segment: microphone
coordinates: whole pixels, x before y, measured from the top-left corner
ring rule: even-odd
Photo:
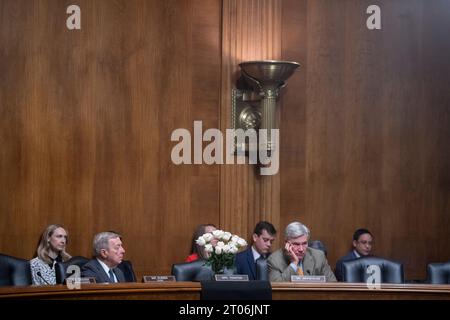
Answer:
[[[38,275],[47,285],[51,285],[42,275],[40,271],[37,271],[36,275],[37,273],[37,277]]]

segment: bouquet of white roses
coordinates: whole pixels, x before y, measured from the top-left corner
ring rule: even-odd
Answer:
[[[197,245],[204,247],[205,252],[207,252],[209,256],[206,264],[211,265],[212,269],[215,273],[222,273],[224,267],[232,267],[234,263],[234,256],[239,250],[247,245],[246,241],[238,236],[222,230],[216,230],[210,233],[205,233],[196,240]]]

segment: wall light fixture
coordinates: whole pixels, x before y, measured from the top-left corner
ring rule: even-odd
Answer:
[[[267,129],[267,139],[258,140],[258,148],[266,151],[268,156],[274,151],[277,146],[271,136],[271,129],[277,129],[276,116],[276,101],[279,95],[280,89],[286,85],[285,81],[289,78],[300,65],[296,62],[268,60],[250,61],[240,63],[241,75],[237,83],[237,88],[232,90],[232,121],[234,130],[241,129],[245,130],[252,129],[258,130],[263,129]],[[252,146],[246,144],[241,146],[235,145],[236,151],[247,152],[251,151]]]

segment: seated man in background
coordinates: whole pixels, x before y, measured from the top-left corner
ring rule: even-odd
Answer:
[[[95,235],[93,243],[94,253],[95,257],[82,267],[82,277],[94,277],[97,283],[105,283],[126,282],[123,272],[119,268],[115,268],[122,262],[125,251],[122,245],[121,237],[119,234],[112,232],[103,232]]]
[[[269,281],[290,281],[292,275],[310,275],[325,276],[327,282],[334,282],[336,279],[331,269],[323,252],[319,250],[308,247],[308,243],[310,232],[306,226],[299,222],[292,222],[285,228],[285,243],[284,248],[279,249],[269,256],[268,261]]]
[[[253,242],[252,246],[241,252],[237,254],[235,259],[236,273],[239,274],[247,274],[250,280],[257,280],[256,267],[256,261],[261,258],[262,259],[267,259],[271,251],[271,248],[276,235],[276,230],[272,224],[265,221],[261,221],[256,224],[252,237]]]
[[[373,237],[369,230],[365,229],[357,229],[353,235],[353,239],[352,246],[353,244],[353,249],[343,257],[338,260],[336,266],[335,274],[338,281],[343,281],[343,262],[353,260],[362,257],[371,256]]]

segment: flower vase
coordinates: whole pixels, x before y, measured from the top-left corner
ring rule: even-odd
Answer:
[[[235,272],[235,267],[233,266],[228,267],[226,266],[221,266],[215,269],[218,271],[214,271],[214,274],[221,275],[233,275]]]

